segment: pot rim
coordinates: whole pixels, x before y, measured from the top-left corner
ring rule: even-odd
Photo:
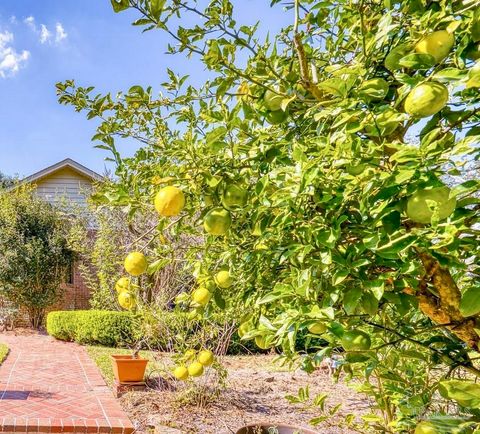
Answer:
[[[237,429],[237,432],[242,429],[259,427],[262,428],[271,428],[275,427],[280,428],[288,428],[295,429],[303,431],[307,434],[319,434],[318,432],[313,430],[313,429],[297,425],[292,425],[288,423],[278,422],[279,423],[264,421],[260,421],[262,422],[251,423],[242,426]]]

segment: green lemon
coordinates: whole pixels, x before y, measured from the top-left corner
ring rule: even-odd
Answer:
[[[230,227],[232,220],[229,211],[225,209],[220,207],[216,207],[209,211],[205,216],[203,220],[204,229],[208,233],[212,235],[225,235]]]
[[[365,127],[365,133],[369,136],[373,137],[384,136],[389,136],[399,127],[400,123],[398,120],[398,113],[392,108],[388,107],[388,108],[381,112],[374,115],[370,115],[366,118],[367,124]]]
[[[408,95],[404,104],[405,112],[415,117],[421,118],[430,116],[435,114],[444,108],[448,101],[449,97],[448,89],[442,84],[437,82],[428,82],[417,85]]]
[[[324,333],[327,329],[327,327],[325,323],[321,322],[317,322],[310,324],[307,328],[310,333],[319,335]]]
[[[264,103],[266,108],[270,111],[276,111],[281,110],[281,106],[283,98],[283,96],[276,93],[270,90],[265,91],[264,99]]]
[[[238,185],[234,184],[228,184],[225,188],[223,192],[222,199],[222,204],[226,209],[231,210],[242,208],[247,204],[248,194],[246,190]]]
[[[344,333],[341,339],[342,345],[346,351],[365,351],[370,349],[371,345],[371,341],[370,336],[366,333],[362,331],[358,330],[352,330]]]
[[[418,42],[415,47],[415,52],[422,54],[428,54],[434,57],[435,61],[438,63],[448,56],[454,45],[455,41],[454,35],[445,30],[439,30],[441,31],[436,31],[428,35]]]
[[[267,122],[268,122],[272,125],[278,125],[284,122],[285,122],[288,117],[287,113],[281,110],[277,110],[275,111],[271,111],[267,113],[266,118]]]
[[[389,85],[387,81],[382,78],[375,78],[366,81],[361,85],[358,91],[358,95],[363,99],[368,102],[372,101],[381,100],[387,95],[389,89]]]
[[[427,224],[431,222],[431,219],[434,213],[434,209],[438,207],[438,215],[440,220],[443,220],[449,217],[454,211],[456,207],[456,199],[454,198],[449,199],[450,189],[447,187],[438,187],[436,188],[419,190],[412,195],[408,200],[407,205],[407,216],[413,221],[418,223]]]

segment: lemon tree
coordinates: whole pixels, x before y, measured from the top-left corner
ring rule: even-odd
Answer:
[[[233,0],[210,0],[208,5],[190,1],[110,0],[116,13],[128,9],[137,15],[134,24],[148,31],[167,31],[170,55],[187,56],[207,70],[209,79],[199,86],[183,71],[168,70],[161,91],[135,86],[113,97],[69,81],[57,84],[59,100],[100,121],[94,138],[116,164],[116,179],[95,196],[104,206],[121,207],[132,216],[157,210],[158,222],[145,237],[151,248],[149,273],[160,271],[176,246],[161,239],[165,233],[174,238],[186,234],[202,238],[202,245],[186,249],[185,258],[197,284],[177,303],[206,317],[215,311],[239,306],[239,335],[265,349],[273,348],[310,371],[326,356],[339,354],[341,371],[365,381],[364,390],[382,412],[364,421],[389,430],[412,432],[419,421],[452,407],[431,405],[441,375],[432,375],[432,367],[451,376],[466,375],[471,381],[480,375],[476,354],[480,349],[479,323],[480,317],[478,203],[479,180],[462,178],[476,163],[480,136],[480,64],[475,63],[480,15],[476,2],[387,0],[323,2],[311,0],[287,2],[284,12],[278,0],[270,2],[277,14],[286,13],[290,23],[277,33],[239,22]],[[158,211],[157,195],[166,187],[179,188],[185,197],[173,211]],[[458,404],[471,419],[449,414],[459,431],[478,422],[478,414],[449,392],[441,398]],[[142,148],[132,157],[123,159],[116,146],[123,137],[139,138]],[[235,271],[232,285],[216,284],[216,274],[225,269]],[[189,375],[198,374],[200,366],[188,367]]]

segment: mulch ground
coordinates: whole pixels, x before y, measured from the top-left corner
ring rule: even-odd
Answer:
[[[311,397],[324,393],[328,395],[326,409],[341,403],[341,408],[333,417],[317,426],[315,430],[323,434],[348,434],[353,432],[344,425],[345,416],[350,413],[357,415],[368,412],[367,401],[340,380],[337,384],[323,369],[309,375],[301,371],[286,371],[274,365],[272,356],[252,356],[228,357],[222,362],[228,371],[226,386],[221,395],[203,405],[191,403],[193,392],[186,390],[171,390],[171,385],[164,382],[152,383],[156,389],[145,392],[129,392],[120,399],[123,407],[140,432],[148,432],[150,426],[167,426],[176,428],[183,433],[220,434],[236,433],[237,429],[250,423],[267,422],[272,425],[284,423],[313,428],[309,424],[312,418],[322,416],[320,412],[290,403],[284,396],[289,395],[297,395],[300,388],[309,387]]]

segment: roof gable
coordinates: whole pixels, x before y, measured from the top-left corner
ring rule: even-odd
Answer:
[[[21,180],[25,183],[30,183],[35,182],[41,179],[51,175],[56,172],[63,169],[68,168],[93,181],[100,181],[104,179],[101,175],[91,170],[77,162],[69,158],[66,159],[61,161],[44,169],[33,174]]]

